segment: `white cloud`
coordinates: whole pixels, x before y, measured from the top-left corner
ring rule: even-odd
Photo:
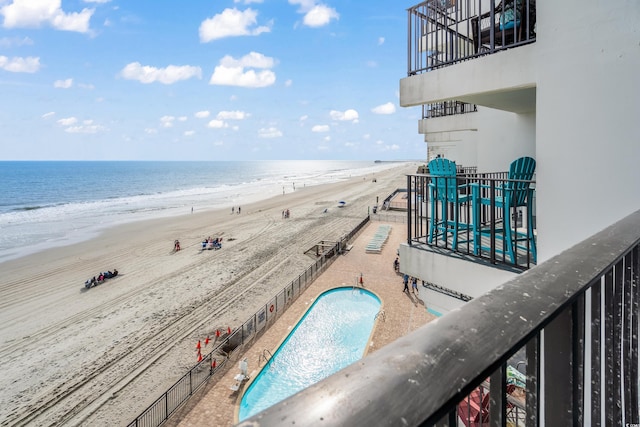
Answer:
[[[245,4],[258,3],[263,3],[263,0],[234,0],[234,3],[241,3]]]
[[[300,117],[299,120],[301,124],[305,122],[307,119],[308,121],[309,116],[308,115],[304,115]]]
[[[197,118],[205,118],[209,117],[210,113],[210,112],[205,110],[203,111],[196,112],[194,116]]]
[[[53,117],[55,114],[55,112],[49,112],[42,115],[42,117],[43,119],[47,119]]]
[[[223,120],[219,120],[215,119],[209,122],[207,126],[210,128],[227,128],[229,125],[225,122]]]
[[[184,122],[188,120],[187,116],[179,116],[177,120],[181,122]]]
[[[275,64],[275,59],[256,52],[251,52],[238,60],[228,55],[224,57],[220,61],[220,65],[216,66],[212,75],[209,83],[213,85],[219,85],[249,87],[253,88],[270,86],[274,84],[276,80],[275,73],[270,70]],[[253,69],[249,69],[245,71],[245,68],[258,68],[264,70],[257,72]]]
[[[371,110],[373,113],[378,114],[387,115],[395,113],[395,105],[391,102],[389,102],[375,107]]]
[[[91,84],[79,83],[78,82],[78,87],[83,89],[92,90],[96,87],[95,86]]]
[[[74,124],[77,123],[78,119],[75,117],[69,117],[67,118],[63,118],[58,120],[57,123],[61,125],[62,126],[69,126]]]
[[[285,81],[285,87],[291,87],[293,83],[291,79],[289,79]]]
[[[82,0],[86,3],[107,3],[111,1],[112,0]]]
[[[144,132],[150,135],[154,135],[158,133],[158,130],[154,128],[145,128]]]
[[[332,120],[345,121],[351,121],[357,124],[359,117],[359,115],[357,111],[353,109],[349,109],[343,112],[335,110],[331,110],[329,114]]]
[[[336,10],[322,3],[318,3],[314,0],[289,0],[290,5],[300,5],[298,12],[304,14],[303,21],[304,24],[310,27],[320,27],[328,24],[333,19],[339,19],[339,15]]]
[[[327,6],[323,5],[316,5],[313,9],[306,13],[303,20],[304,24],[310,27],[320,27],[326,25],[330,23],[331,19],[338,19],[339,15],[336,10]]]
[[[71,133],[75,133],[94,134],[106,130],[106,128],[100,125],[96,125],[91,122],[93,121],[86,121],[90,123],[84,123],[81,125],[75,126],[71,126],[65,129],[66,132]]]
[[[61,88],[66,89],[72,87],[73,83],[73,79],[69,78],[68,79],[62,80],[56,80],[54,83],[54,87],[57,88]]]
[[[383,37],[379,37],[378,40],[378,45],[380,45],[384,44],[385,40],[385,38]]]
[[[25,45],[32,45],[34,44],[33,40],[28,37],[10,37],[12,38],[6,37],[2,37],[0,40],[0,48],[4,48],[17,47]]]
[[[175,120],[175,117],[173,116],[165,115],[160,118],[160,120],[162,127],[168,128],[173,127],[173,124]]]
[[[17,57],[9,58],[5,56],[0,56],[0,68],[12,72],[17,72],[34,73],[38,71],[40,67],[40,57]]]
[[[282,131],[281,131],[275,127],[270,127],[268,128],[263,128],[259,129],[258,133],[260,138],[275,138],[282,137],[283,135]]]
[[[249,115],[243,111],[221,111],[217,114],[216,118],[220,120],[242,120],[250,116]]]
[[[184,136],[191,136],[195,134],[196,132],[192,130],[189,130],[184,132]]]
[[[182,66],[170,65],[165,68],[159,68],[148,66],[143,66],[138,62],[134,62],[125,66],[120,73],[123,78],[131,80],[137,80],[145,84],[156,82],[156,81],[165,84],[172,84],[178,81],[189,79],[193,77],[201,78],[201,68],[196,66],[190,66],[186,65]]]
[[[330,129],[331,128],[327,125],[314,125],[311,130],[313,132],[319,132],[317,133],[324,132],[328,132]]]
[[[234,8],[232,9],[227,8],[222,13],[203,21],[200,26],[199,31],[200,41],[204,43],[221,38],[234,36],[257,35],[266,32],[270,32],[270,27],[266,26],[260,26],[256,27],[258,11],[248,8],[244,12]]]
[[[66,31],[72,31],[84,33],[89,32],[89,21],[94,12],[94,9],[84,9],[80,12],[65,13],[61,7],[61,0],[14,0],[13,3],[3,6],[0,10],[0,14],[4,16],[4,21],[3,26],[6,28],[37,28],[44,24],[47,24],[55,29]]]

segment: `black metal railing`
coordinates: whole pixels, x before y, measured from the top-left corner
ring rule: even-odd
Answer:
[[[312,426],[357,426],[386,425],[421,426],[540,426],[630,426],[639,423],[638,335],[640,290],[640,210],[558,255],[467,303],[460,308],[402,337],[324,380],[247,420],[239,425],[281,426],[285,420],[287,425]]]
[[[453,179],[439,178],[429,174],[409,175],[407,179],[408,192],[407,227],[407,243],[412,246],[424,245],[441,248],[488,260],[492,263],[514,267],[521,270],[531,268],[536,262],[536,242],[535,181],[509,180],[507,171],[495,173],[471,173],[458,175]]]
[[[371,219],[367,216],[348,233],[340,238],[332,247],[326,248],[319,259],[266,303],[240,327],[231,331],[216,342],[212,351],[202,356],[202,360],[190,370],[137,417],[126,427],[157,427],[162,424],[183,404],[211,377],[226,367],[227,363],[236,350],[251,342],[270,327],[297,298],[337,257],[344,249],[347,243],[353,239]]]
[[[424,119],[441,117],[464,114],[473,112],[477,112],[477,105],[453,100],[442,102],[422,105],[422,118]]]
[[[536,38],[536,0],[476,0],[462,1],[440,0],[428,0],[408,9],[408,76],[418,74],[480,56],[535,42]]]

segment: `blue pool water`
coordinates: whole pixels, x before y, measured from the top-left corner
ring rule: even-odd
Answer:
[[[375,317],[381,306],[379,298],[369,291],[349,288],[336,288],[320,295],[274,354],[270,363],[265,366],[248,388],[242,398],[239,411],[239,421],[244,420],[321,380],[362,358],[374,325]]]

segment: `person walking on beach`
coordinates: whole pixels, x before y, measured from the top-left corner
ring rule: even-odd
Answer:
[[[414,277],[412,279],[412,292],[417,295],[418,293],[417,279],[418,278]]]
[[[399,272],[399,259],[397,256],[394,261],[394,270],[396,273]]]
[[[409,282],[409,278],[408,274],[404,274],[403,279],[404,287],[403,292],[409,292],[408,283]]]
[[[231,211],[232,213],[233,215],[234,213],[235,207],[232,207]]]
[[[237,213],[240,214],[241,212],[241,207],[238,207]]]

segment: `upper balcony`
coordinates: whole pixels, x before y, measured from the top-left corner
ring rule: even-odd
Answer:
[[[409,53],[408,76],[422,73],[503,50],[536,42],[536,15],[535,0],[474,0],[463,2],[452,0],[428,0],[409,9]]]
[[[535,0],[471,0],[464,2],[457,0],[429,0],[408,9],[408,44],[407,77],[400,81],[400,105],[404,107],[438,103],[451,100],[517,113],[527,113],[535,111],[536,77],[535,47],[536,35],[536,13]]]

